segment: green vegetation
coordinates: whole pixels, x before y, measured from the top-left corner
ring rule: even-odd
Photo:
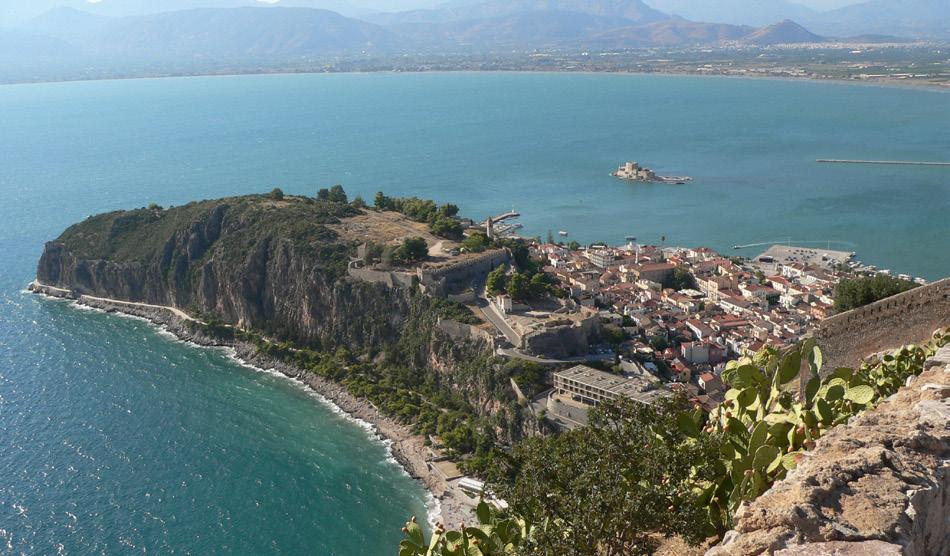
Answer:
[[[117,263],[155,264],[169,278],[195,280],[203,263],[213,258],[221,263],[239,266],[253,249],[277,243],[293,247],[301,262],[321,272],[331,281],[344,274],[354,246],[342,241],[327,225],[358,214],[358,210],[347,204],[317,201],[311,198],[287,196],[275,207],[274,192],[266,195],[246,196],[196,202],[163,210],[145,208],[100,214],[70,227],[58,238],[77,258],[89,260],[107,260]],[[166,250],[172,248],[177,256],[171,258]]]
[[[688,407],[682,397],[653,406],[624,399],[600,406],[590,414],[590,427],[547,437],[532,438],[518,444],[511,455],[502,459],[498,475],[492,482],[493,491],[511,504],[512,512],[532,524],[565,524],[561,526],[535,528],[532,553],[606,556],[650,553],[655,547],[657,533],[668,535],[678,534],[688,541],[698,542],[704,538],[704,516],[692,490],[693,481],[714,477],[714,456],[718,449],[714,437],[692,440],[677,425],[677,417]]]
[[[428,223],[433,234],[437,236],[453,240],[461,240],[463,235],[463,228],[456,218],[460,208],[452,204],[437,206],[433,200],[425,200],[414,197],[402,198],[391,198],[381,192],[377,192],[374,198],[374,206],[377,210],[394,211],[399,212],[418,222]]]
[[[835,309],[840,312],[855,309],[917,287],[915,283],[881,274],[868,277],[860,277],[852,279],[845,279],[839,282],[835,290]]]
[[[533,529],[522,518],[499,518],[485,502],[480,502],[476,510],[479,527],[468,527],[460,531],[446,531],[440,526],[427,544],[422,529],[414,518],[402,529],[406,537],[399,545],[399,556],[498,556],[516,554],[519,548],[529,544],[533,537]]]
[[[679,290],[695,288],[696,284],[691,272],[684,268],[676,267],[673,271],[672,275],[667,284],[663,284],[667,287],[679,291]]]
[[[554,437],[529,439],[517,446],[511,455],[499,456],[492,490],[512,505],[503,533],[515,522],[521,534],[504,536],[504,547],[467,529],[461,532],[438,530],[433,537],[433,546],[457,550],[430,554],[574,554],[585,555],[646,553],[652,549],[652,533],[679,534],[690,543],[731,528],[738,505],[755,499],[796,466],[804,453],[827,431],[894,394],[910,377],[921,373],[925,360],[950,341],[950,329],[939,331],[923,346],[904,346],[884,356],[880,362],[865,364],[856,370],[841,368],[821,378],[822,354],[810,340],[782,354],[770,348],[728,366],[722,377],[731,387],[723,404],[708,415],[700,408],[685,409],[680,400],[655,408],[628,402],[601,406],[591,414],[591,426]],[[809,378],[800,394],[796,390],[803,362],[807,363]],[[496,524],[502,521],[489,510],[490,515],[479,515],[480,523]],[[489,543],[490,551],[476,552],[472,540]],[[411,540],[400,548],[412,550],[424,545]],[[425,555],[425,551],[407,551],[400,555]],[[493,527],[481,528],[482,534],[495,534]]]
[[[709,482],[699,482],[696,487],[702,490],[701,501],[708,509],[710,524],[721,532],[731,527],[733,515],[742,502],[753,500],[797,465],[803,453],[813,447],[816,440],[833,428],[896,392],[909,376],[921,373],[924,360],[950,341],[950,331],[941,331],[925,346],[904,346],[873,365],[864,365],[858,370],[840,368],[822,378],[822,353],[810,340],[782,355],[772,349],[765,349],[752,358],[729,363],[721,378],[732,387],[725,394],[726,401],[708,415],[696,414],[681,417],[681,427],[698,439],[703,433],[723,436],[718,478]],[[803,393],[796,395],[791,387],[798,383],[803,360],[810,372]]]
[[[282,201],[284,198],[284,192],[279,188],[275,188],[267,195],[271,200],[278,201]]]
[[[395,254],[398,260],[410,264],[416,263],[426,259],[428,255],[428,246],[425,240],[420,237],[405,238],[402,244],[397,250]]]
[[[491,241],[484,232],[476,231],[469,235],[462,243],[463,248],[470,252],[481,252],[491,246]]]

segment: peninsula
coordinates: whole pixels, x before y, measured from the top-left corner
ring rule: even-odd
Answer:
[[[378,192],[371,206],[336,186],[309,197],[271,193],[196,202],[170,209],[156,206],[89,217],[46,245],[30,290],[101,309],[141,316],[198,345],[231,347],[243,361],[298,379],[393,441],[393,455],[441,501],[440,521],[452,527],[471,520],[489,469],[519,450],[545,447],[550,438],[576,438],[602,419],[595,408],[603,402],[635,403],[645,408],[665,407],[668,402],[713,412],[733,399],[736,361],[796,351],[803,341],[821,343],[827,368],[860,364],[860,358],[891,346],[888,341],[916,342],[950,319],[946,280],[922,287],[850,261],[794,249],[754,259],[726,258],[710,249],[630,244],[623,246],[563,244],[517,237],[495,222],[513,219],[514,211],[479,222],[460,217],[458,207],[415,198],[393,198]],[[867,328],[854,314],[892,315],[904,321],[899,337],[882,338],[874,319]],[[675,480],[647,497],[684,499]],[[903,295],[862,313],[864,304],[901,291]],[[686,527],[694,541],[708,526],[701,519]],[[676,532],[662,519],[652,531]],[[934,342],[947,343],[950,335],[938,335]]]

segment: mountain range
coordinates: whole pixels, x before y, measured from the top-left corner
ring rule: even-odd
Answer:
[[[865,33],[949,37],[950,2],[931,0],[873,0],[824,13],[825,20],[811,10],[801,13],[810,23],[805,27],[789,19],[763,26],[716,22],[708,23],[665,13],[640,0],[458,0],[429,9],[369,15],[357,20],[333,11],[308,7],[285,7],[293,0],[281,0],[280,6],[243,6],[248,0],[208,0],[228,7],[200,8],[130,16],[101,15],[105,1],[92,5],[92,11],[58,7],[12,30],[0,31],[0,60],[21,60],[28,57],[65,60],[78,58],[165,61],[287,60],[360,53],[385,54],[466,51],[489,52],[502,49],[575,48],[612,49],[660,46],[713,46],[728,43],[763,45],[823,42],[836,29],[847,29],[849,34]],[[709,0],[736,9],[749,2],[761,2],[759,14],[781,13],[782,6],[791,5],[785,0]],[[182,6],[186,0],[147,0],[153,6]],[[895,25],[889,26],[870,17],[869,13],[885,14]],[[650,0],[656,5],[687,5],[681,0]],[[325,0],[294,0],[300,4],[322,4]],[[146,0],[127,0],[125,11]],[[912,14],[925,14],[926,21],[915,20]]]

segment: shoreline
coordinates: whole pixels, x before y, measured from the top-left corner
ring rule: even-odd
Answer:
[[[350,394],[343,386],[294,366],[259,354],[254,346],[246,342],[226,342],[193,332],[184,325],[184,320],[171,308],[74,294],[67,290],[41,284],[34,281],[27,288],[28,292],[48,298],[69,301],[80,307],[144,320],[180,341],[195,347],[227,350],[227,357],[240,365],[262,373],[278,375],[316,395],[318,401],[363,428],[371,436],[385,445],[388,456],[411,478],[421,483],[429,496],[427,503],[427,520],[432,529],[439,523],[454,527],[463,522],[473,522],[475,503],[456,486],[445,480],[427,464],[427,451],[423,437],[413,433],[408,426],[398,423],[382,413],[369,401]]]
[[[526,69],[510,70],[506,69],[488,70],[458,69],[423,70],[395,70],[389,69],[330,71],[296,71],[288,69],[269,71],[264,70],[232,71],[172,74],[150,74],[93,78],[85,77],[12,81],[0,81],[0,86],[18,86],[47,84],[92,83],[106,81],[119,81],[209,78],[214,77],[281,76],[306,75],[358,75],[399,74],[412,75],[439,74],[547,74],[645,76],[670,76],[775,81],[822,83],[845,85],[872,86],[891,89],[922,90],[936,92],[950,93],[950,84],[908,81],[897,78],[885,78],[870,80],[848,79],[829,77],[802,77],[771,75],[737,75],[693,72],[613,70],[584,70],[580,71],[541,69],[536,70]]]

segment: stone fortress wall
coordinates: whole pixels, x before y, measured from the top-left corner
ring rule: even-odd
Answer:
[[[417,279],[425,292],[436,297],[447,297],[451,290],[471,286],[473,282],[482,280],[487,274],[499,266],[509,263],[510,255],[507,249],[495,249],[443,267],[433,268],[420,267],[413,271],[385,269],[364,266],[361,260],[353,260],[348,267],[348,275],[353,278],[367,282],[383,284],[392,288],[406,288],[413,286],[413,280]]]
[[[950,277],[937,282],[911,290],[866,306],[839,314],[822,321],[813,335],[823,352],[825,368],[832,370],[837,367],[857,367],[866,356],[907,344],[917,343],[927,340],[936,329],[950,325]]]
[[[499,266],[510,263],[510,255],[507,249],[494,249],[453,264],[437,268],[428,268],[420,267],[417,271],[417,275],[424,290],[434,296],[443,297],[454,288],[471,286],[472,282],[481,280],[490,272]]]
[[[442,319],[440,318],[437,323],[437,329],[451,338],[455,340],[481,342],[493,349],[495,346],[495,338],[491,333],[481,328],[449,319]]]

